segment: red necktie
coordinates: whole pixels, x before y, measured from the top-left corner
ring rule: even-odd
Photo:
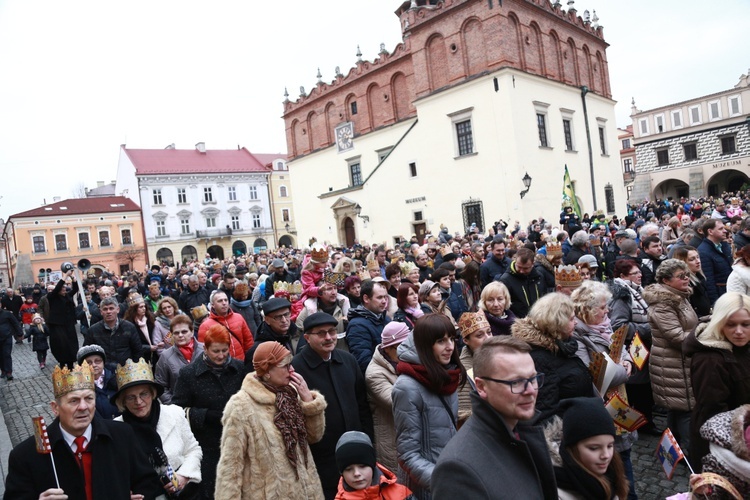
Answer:
[[[91,458],[91,454],[84,446],[85,438],[83,435],[75,438],[74,442],[76,446],[76,459],[84,474],[86,496],[88,500],[93,500],[92,487],[92,480],[91,467],[92,463]]]

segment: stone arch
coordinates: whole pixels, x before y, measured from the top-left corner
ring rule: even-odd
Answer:
[[[653,199],[666,199],[670,197],[674,199],[678,199],[681,197],[689,197],[689,187],[688,183],[680,179],[667,179],[656,185],[653,192]]]
[[[354,125],[354,130],[355,134],[359,134],[361,130],[360,123],[360,118],[362,110],[361,111],[360,107],[362,103],[358,102],[357,96],[354,93],[350,93],[345,100],[345,111],[346,121],[351,121]],[[357,114],[352,114],[352,103],[357,102]]]
[[[511,11],[508,16],[513,31],[515,43],[517,50],[519,69],[525,72],[527,68],[526,63],[524,43],[521,24],[517,16]]]
[[[307,137],[308,151],[313,151],[316,146],[313,139],[314,133],[313,134],[315,124],[314,122],[316,115],[315,111],[310,111],[307,116],[306,120],[307,130]]]
[[[222,246],[218,245],[213,245],[207,248],[207,252],[211,258],[220,259],[220,260],[224,259],[224,250]]]
[[[294,242],[293,238],[289,235],[285,235],[280,238],[278,243],[279,247],[294,248]]]
[[[586,44],[582,45],[583,60],[583,78],[582,85],[588,86],[592,91],[596,91],[600,89],[595,88],[595,83],[593,75],[593,70],[592,66],[590,50]]]
[[[380,88],[377,83],[373,82],[368,86],[366,94],[367,96],[367,103],[369,111],[368,116],[368,125],[371,130],[376,128],[385,122],[383,115],[383,93],[380,92]]]
[[[705,187],[705,194],[711,196],[719,196],[725,191],[739,191],[744,184],[750,184],[750,180],[747,173],[740,170],[732,169],[726,169],[715,173],[707,180]]]
[[[232,254],[235,256],[243,255],[247,254],[247,246],[244,241],[240,240],[236,240],[232,245]]]
[[[393,113],[396,121],[406,118],[409,114],[410,98],[406,78],[404,74],[400,72],[394,74],[391,80],[391,90]]]
[[[267,250],[267,243],[265,239],[261,238],[258,238],[254,241],[253,245],[254,249],[254,253],[258,253],[258,252],[263,250]]]
[[[564,56],[564,66],[566,82],[576,86],[580,86],[580,73],[578,65],[578,58],[577,49],[573,38],[568,38]]]
[[[309,152],[309,143],[307,127],[308,127],[307,120],[303,121],[296,121],[294,131],[295,145],[297,154],[303,154]]]
[[[601,52],[597,50],[596,54],[596,58],[597,84],[599,85],[599,89],[602,95],[606,96],[610,95],[607,66],[604,60],[603,56]]]
[[[170,266],[174,265],[173,254],[172,250],[166,247],[163,247],[158,250],[156,254],[156,258],[159,263],[165,263]]]
[[[548,45],[550,48],[549,54],[551,63],[552,63],[551,68],[548,64],[548,76],[564,81],[564,75],[563,62],[560,44],[560,40],[559,36],[555,30],[551,30],[548,39]]]
[[[335,110],[335,106],[333,102],[328,102],[324,108],[325,132],[325,137],[326,145],[329,145],[333,143],[333,127],[338,124],[341,120],[334,116]]]
[[[546,67],[544,59],[543,40],[541,30],[539,26],[536,22],[532,21],[529,26],[530,37],[528,45],[529,49],[529,53],[527,60],[529,66],[529,70],[546,77]]]
[[[464,67],[466,76],[472,76],[481,73],[487,69],[486,47],[483,26],[482,22],[477,17],[471,17],[465,21],[461,29],[461,38],[463,47]]]
[[[430,90],[434,91],[447,85],[448,83],[448,65],[445,41],[441,34],[433,34],[427,41],[426,45],[427,63],[428,73],[430,85]]]
[[[293,156],[297,156],[298,153],[297,148],[296,132],[299,121],[295,118],[291,123],[290,133],[291,139],[291,148],[293,152]]]
[[[182,248],[181,252],[181,256],[183,263],[188,260],[197,259],[198,255],[195,247],[191,245],[187,245]]]

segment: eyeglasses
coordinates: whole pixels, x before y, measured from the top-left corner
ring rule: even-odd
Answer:
[[[682,273],[683,274],[675,275],[674,278],[681,280],[686,280],[690,278],[690,277],[688,274]]]
[[[291,318],[291,312],[286,312],[286,313],[274,315],[275,316],[269,316],[272,320],[278,321],[287,320]]]
[[[643,273],[639,270],[635,270],[637,271],[633,271],[627,274],[629,276],[633,276],[640,275]]]
[[[508,386],[513,394],[521,394],[525,392],[530,384],[534,390],[537,390],[543,386],[544,378],[544,373],[538,373],[538,374],[527,379],[522,378],[510,381],[503,380],[480,376],[478,378],[489,381],[506,385]]]
[[[311,335],[315,335],[320,337],[333,336],[337,336],[338,334],[337,328],[333,327],[328,329],[315,332],[307,332]]]
[[[124,398],[125,403],[129,403],[130,404],[135,403],[139,400],[146,402],[150,401],[152,397],[152,393],[149,391],[144,391],[136,395],[130,395]]]

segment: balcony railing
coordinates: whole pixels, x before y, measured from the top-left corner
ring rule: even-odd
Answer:
[[[635,172],[629,171],[625,171],[627,172],[623,172],[623,178],[624,182],[629,182],[633,180],[634,180]]]
[[[213,228],[215,229],[197,230],[196,233],[196,238],[205,238],[218,237],[231,236],[233,231],[229,228]]]

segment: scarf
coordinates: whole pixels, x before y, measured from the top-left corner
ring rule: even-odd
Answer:
[[[229,364],[232,358],[231,355],[227,357],[223,364],[219,365],[211,361],[204,351],[203,359],[207,366],[213,373],[217,375],[221,375],[225,371]]]
[[[158,315],[155,319],[158,323],[168,331],[169,331],[170,327],[170,323],[174,316],[171,318],[166,318],[168,317],[162,315]]]
[[[148,342],[149,346],[152,344],[148,330],[147,319],[145,315],[142,319],[134,318],[134,321],[140,330],[141,330],[142,336]]]
[[[287,458],[295,472],[296,478],[299,479],[297,459],[297,446],[304,457],[306,468],[308,464],[308,456],[307,451],[308,447],[305,417],[296,391],[292,386],[276,387],[258,379],[265,388],[276,395],[275,405],[276,413],[273,420],[283,439]]]
[[[632,320],[639,323],[644,323],[648,322],[648,305],[642,297],[643,288],[631,281],[620,278],[615,278],[614,282],[622,286],[628,290],[631,296],[632,302],[631,301],[632,311]]]
[[[485,316],[490,326],[491,332],[493,336],[502,335],[511,335],[511,327],[516,318],[511,314],[509,314],[509,309],[503,317],[492,316],[488,311],[484,311]]]
[[[139,418],[135,416],[126,408],[123,412],[122,416],[125,423],[129,424],[132,428],[136,437],[135,441],[149,458],[153,460],[158,454],[157,449],[162,449],[163,445],[161,438],[156,430],[160,415],[160,403],[156,397],[152,401],[150,415],[144,418]]]
[[[179,350],[183,355],[187,362],[190,363],[195,349],[195,339],[193,338],[190,343],[184,346],[177,346]]]
[[[566,448],[562,444],[559,451],[564,466],[560,467],[554,467],[555,476],[558,488],[580,494],[584,498],[594,500],[610,500],[614,498],[614,487],[611,495],[607,497],[603,488],[597,479],[576,463]],[[611,485],[614,485],[613,477],[613,473],[610,466],[605,474],[609,479]]]
[[[244,309],[250,306],[252,302],[252,299],[249,299],[242,301],[237,300],[233,298],[230,299],[230,304],[242,309]]]
[[[420,364],[414,364],[400,361],[397,366],[397,373],[409,376],[418,382],[432,392],[441,395],[450,395],[455,393],[461,380],[461,370],[450,364],[446,371],[450,381],[439,386],[433,385],[429,380],[426,368]]]
[[[408,314],[411,315],[415,320],[421,318],[424,314],[424,313],[420,307],[408,307],[403,310]]]
[[[613,333],[610,320],[608,316],[605,316],[604,320],[600,323],[595,325],[586,325],[590,330],[596,333],[606,340],[609,343],[611,343],[611,337]]]

